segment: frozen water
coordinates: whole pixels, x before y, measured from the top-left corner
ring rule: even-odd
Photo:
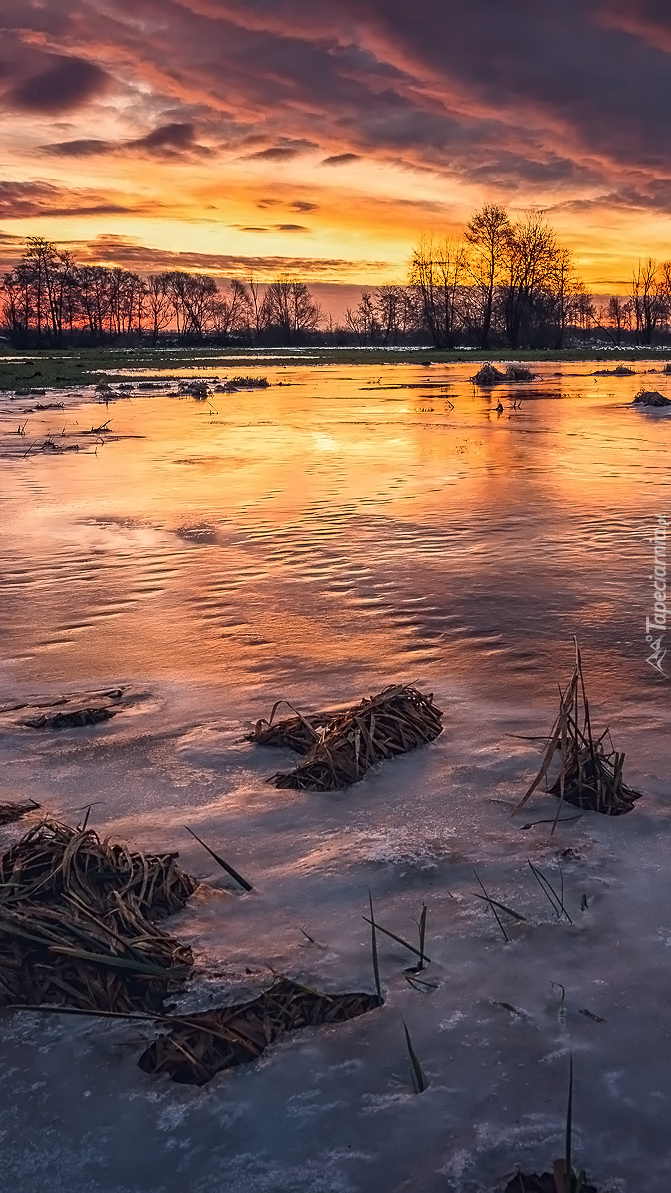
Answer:
[[[142,1025],[26,1013],[1,1015],[0,1139],[5,1169],[20,1192],[219,1193],[494,1193],[518,1163],[539,1172],[561,1153],[569,1052],[575,1064],[575,1153],[602,1191],[668,1193],[671,1181],[668,985],[671,931],[668,853],[669,682],[646,664],[645,619],[651,612],[652,534],[659,514],[670,516],[667,465],[671,422],[626,408],[641,378],[591,378],[592,365],[537,366],[539,382],[485,393],[468,382],[474,365],[319,367],[300,361],[264,368],[268,390],[214,396],[213,408],[166,391],[126,396],[104,412],[122,438],[88,454],[3,460],[0,693],[3,707],[34,697],[128,685],[126,710],[102,725],[54,734],[21,728],[13,712],[0,715],[3,798],[32,798],[71,823],[91,801],[94,827],[149,850],[179,848],[184,866],[204,881],[171,928],[194,946],[198,970],[183,1005],[201,1007],[256,991],[278,971],[332,991],[372,989],[367,888],[381,924],[413,942],[423,900],[428,907],[429,990],[412,989],[403,973],[413,956],[385,936],[378,939],[386,1006],[355,1021],[287,1036],[256,1063],[195,1090],[141,1073],[135,1062],[152,1033]],[[252,749],[240,738],[282,696],[307,710],[372,693],[391,681],[414,681],[445,709],[445,732],[432,746],[389,764],[346,792],[320,795],[274,790],[263,779],[293,755]],[[581,641],[595,724],[610,726],[630,783],[647,791],[631,816],[611,819],[587,813],[548,836],[548,825],[519,826],[554,815],[555,801],[541,795],[513,820],[509,815],[539,763],[537,746],[516,736],[546,733],[556,712],[556,685],[571,674],[573,633]],[[61,411],[26,415],[33,434],[100,425],[101,409],[90,391]],[[238,895],[182,825],[189,824],[255,884],[251,896]],[[564,889],[572,924],[558,921],[526,865],[528,856]],[[480,900],[473,867],[493,896],[526,918],[505,921],[509,944]],[[402,1020],[431,1084],[423,1095],[413,1095]],[[20,403],[0,400],[0,434],[16,425]],[[1,831],[6,844],[24,831],[18,825]]]

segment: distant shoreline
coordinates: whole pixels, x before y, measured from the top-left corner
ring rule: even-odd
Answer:
[[[204,346],[186,347],[157,347],[52,349],[0,352],[0,391],[54,389],[91,385],[103,379],[111,381],[128,379],[128,367],[146,369],[145,380],[161,380],[165,369],[213,368],[219,371],[253,361],[256,368],[263,368],[265,361],[274,367],[283,360],[294,367],[303,360],[312,367],[323,365],[416,364],[425,368],[435,364],[524,361],[543,363],[635,363],[654,362],[661,365],[671,358],[671,345],[652,348],[571,348],[560,350],[497,350],[409,348],[328,348],[320,346],[239,348]]]

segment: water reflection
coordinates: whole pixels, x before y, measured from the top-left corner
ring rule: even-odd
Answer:
[[[444,685],[454,682],[490,697],[512,692],[544,696],[574,632],[597,661],[605,695],[653,691],[659,683],[645,665],[642,632],[647,611],[649,562],[646,538],[658,512],[669,512],[666,467],[671,421],[627,409],[641,378],[592,378],[592,366],[536,366],[541,379],[531,385],[476,391],[469,379],[474,365],[417,365],[312,366],[304,362],[264,368],[272,387],[263,391],[215,395],[213,409],[175,394],[136,395],[110,407],[114,430],[143,437],[106,445],[96,456],[15,460],[4,464],[4,550],[0,567],[4,689],[53,682],[184,675],[277,689],[330,673],[328,685],[348,693],[392,678]],[[99,406],[59,411],[60,422],[90,426],[101,413]]]

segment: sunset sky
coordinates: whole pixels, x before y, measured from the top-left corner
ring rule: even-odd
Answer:
[[[544,208],[561,236],[575,251],[579,270],[593,291],[624,289],[639,256],[671,257],[671,6],[667,0],[445,0],[36,0],[0,0],[3,30],[0,67],[3,111],[0,192],[0,239],[4,264],[12,260],[24,236],[37,233],[70,245],[79,258],[124,265],[143,271],[172,267],[206,269],[224,277],[294,273],[314,282],[373,283],[404,279],[410,247],[420,232],[456,233],[482,201],[502,201],[515,213],[531,206]]]

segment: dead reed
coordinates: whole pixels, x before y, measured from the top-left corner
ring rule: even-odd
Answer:
[[[4,825],[15,822],[19,820],[28,813],[39,809],[40,805],[36,802],[31,800],[23,803],[0,803],[0,825]]]
[[[490,386],[502,382],[506,380],[506,375],[490,363],[486,363],[478,371],[471,380],[477,385],[484,386]]]
[[[413,1089],[416,1094],[424,1092],[428,1087],[429,1083],[424,1073],[420,1062],[414,1049],[408,1028],[404,1020],[403,1023],[406,1046],[410,1063]]]
[[[596,811],[609,815],[621,815],[632,810],[635,802],[642,794],[627,786],[623,779],[624,754],[611,749],[607,751],[604,743],[609,734],[607,729],[597,739],[593,733],[583,674],[581,655],[576,642],[574,671],[565,692],[560,690],[559,712],[547,741],[547,745],[539,771],[526,793],[515,809],[515,813],[522,809],[544,778],[548,784],[548,777],[555,755],[559,753],[559,773],[547,790],[560,800],[551,833],[555,831],[562,803],[567,802],[577,807]]]
[[[176,854],[146,855],[99,838],[93,830],[78,830],[48,820],[33,828],[0,858],[0,1005],[46,1005],[77,1008],[89,1011],[151,1011],[159,1009],[168,994],[181,989],[192,965],[192,952],[160,929],[153,921],[180,909],[198,884],[176,866]]]
[[[259,721],[247,740],[266,745],[291,745],[306,756],[304,761],[290,772],[278,772],[267,780],[280,788],[323,791],[341,789],[362,779],[369,769],[384,760],[412,750],[436,738],[442,731],[442,713],[433,703],[433,695],[425,696],[410,685],[394,685],[353,707],[337,713],[321,712],[305,718],[301,714],[272,726],[276,703],[269,722]]]
[[[521,381],[530,381],[534,380],[534,375],[530,369],[526,366],[518,363],[514,363],[507,366],[505,376],[506,380],[518,382]]]
[[[636,394],[631,404],[649,407],[667,407],[671,406],[671,399],[654,390],[648,391],[641,389]]]
[[[581,1170],[577,1173],[573,1170],[572,1155],[573,1103],[573,1057],[569,1059],[569,1078],[565,1130],[564,1156],[554,1161],[552,1174],[547,1172],[540,1175],[517,1173],[507,1185],[504,1193],[599,1193],[593,1184],[588,1183],[585,1171]]]
[[[37,729],[61,729],[86,726],[96,724],[113,718],[116,714],[116,710],[106,707],[91,707],[69,712],[61,712],[49,714],[41,714],[36,717],[23,719],[22,724]]]
[[[344,1022],[382,1005],[382,999],[378,994],[356,993],[329,995],[300,985],[285,977],[278,977],[268,990],[250,1001],[174,1019],[171,1032],[158,1037],[144,1052],[137,1063],[147,1073],[167,1072],[176,1082],[203,1085],[219,1072],[257,1059],[265,1049],[282,1035],[305,1027]]]

